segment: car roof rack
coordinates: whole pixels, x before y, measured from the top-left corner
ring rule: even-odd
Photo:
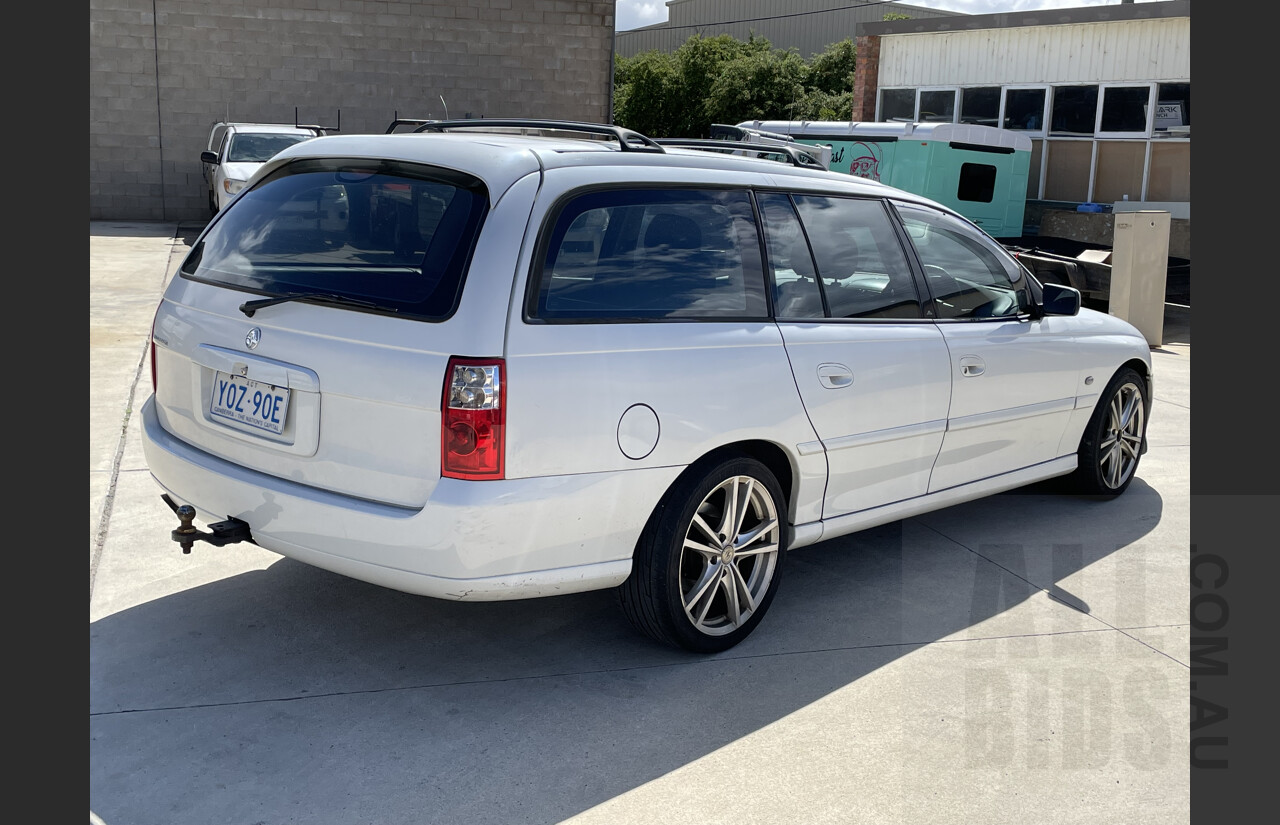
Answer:
[[[393,114],[393,119],[386,129],[385,134],[395,133],[397,129],[403,126],[413,126],[415,127],[430,123],[438,122],[438,119],[432,118],[401,118],[397,109]]]
[[[397,115],[388,126],[385,133],[388,134],[395,133],[399,127],[406,126],[420,126],[426,124],[437,122],[436,120],[430,119],[400,118]],[[415,129],[409,131],[418,131]]]
[[[825,169],[822,163],[809,151],[800,144],[774,145],[723,140],[718,139],[667,138],[660,138],[655,141],[663,146],[667,146],[725,152],[750,152],[758,157],[762,155],[785,155],[788,163],[800,168]]]
[[[340,109],[337,110],[337,126],[326,126],[314,124],[302,124],[298,122],[298,107],[295,107],[295,117],[294,126],[298,128],[314,130],[318,133],[324,133],[340,131],[340,117],[341,119]]]
[[[535,119],[510,119],[481,118],[477,119],[433,121],[424,122],[413,132],[442,132],[455,129],[498,130],[520,129],[527,130],[574,132],[609,137],[617,140],[620,150],[626,152],[664,152],[662,146],[655,140],[632,130],[617,126],[584,122]]]

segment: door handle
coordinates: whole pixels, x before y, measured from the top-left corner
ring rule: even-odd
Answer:
[[[853,383],[853,375],[851,370],[843,364],[831,363],[825,363],[818,366],[817,372],[820,383],[826,388],[837,389],[849,386]]]
[[[960,374],[970,379],[987,371],[987,362],[977,356],[960,356]]]
[[[982,375],[985,371],[985,362],[980,357],[969,355],[960,357],[960,366],[963,377],[974,377]]]

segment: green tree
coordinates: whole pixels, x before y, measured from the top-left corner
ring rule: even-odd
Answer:
[[[680,97],[679,93],[680,83],[673,55],[654,50],[616,61],[615,76],[614,122],[644,134],[659,136],[671,134],[676,125],[677,113],[673,110]]]
[[[724,34],[712,38],[694,34],[672,54],[653,51],[615,60],[614,122],[653,137],[707,137],[711,123],[734,123],[757,119],[845,120],[850,116],[857,47],[849,37],[830,46],[806,62],[795,51],[775,49],[767,39],[751,35],[745,42]]]
[[[709,129],[711,123],[735,123],[750,119],[791,119],[791,112],[796,102],[804,96],[808,68],[803,59],[793,51],[772,50],[766,51],[755,51],[730,61],[713,84],[706,101],[704,131]]]
[[[830,44],[824,52],[814,55],[809,65],[808,89],[836,95],[853,89],[856,66],[856,47],[852,39],[847,38],[839,42]]]
[[[801,120],[849,120],[852,114],[853,104],[853,92],[850,90],[835,94],[818,90],[809,90],[807,94],[797,101],[790,119]]]

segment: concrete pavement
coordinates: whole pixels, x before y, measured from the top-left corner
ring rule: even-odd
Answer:
[[[141,454],[136,413],[150,390],[147,338],[155,304],[198,225],[91,222],[90,820],[111,825],[438,823],[988,823],[1174,823],[1190,821],[1188,752],[1190,387],[1190,313],[1169,313],[1164,345],[1155,351],[1156,389],[1148,452],[1128,493],[1106,504],[1060,495],[1044,484],[794,551],[775,605],[753,637],[724,655],[697,657],[654,645],[629,627],[605,592],[508,603],[464,604],[418,598],[339,577],[249,545],[197,546],[185,557],[168,536],[177,521],[161,501]]]

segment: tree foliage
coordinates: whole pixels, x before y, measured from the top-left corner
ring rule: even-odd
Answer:
[[[795,50],[774,49],[768,40],[751,35],[745,42],[727,35],[708,37],[693,35],[672,54],[655,50],[615,60],[614,122],[652,137],[706,137],[712,123],[736,123],[747,120],[847,119],[851,113],[856,47],[850,38],[832,45],[806,62]]]

